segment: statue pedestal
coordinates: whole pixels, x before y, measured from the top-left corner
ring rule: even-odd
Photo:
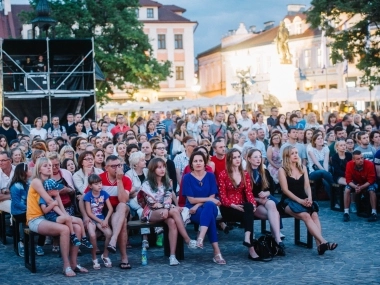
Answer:
[[[282,106],[279,108],[281,113],[291,112],[293,110],[299,110],[300,108],[299,104],[297,100],[296,91],[296,83],[294,75],[296,68],[291,64],[280,64],[279,60],[274,62],[273,61],[270,71],[270,81],[268,87],[269,93],[274,96],[278,99]]]

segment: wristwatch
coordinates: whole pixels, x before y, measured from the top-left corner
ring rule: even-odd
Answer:
[[[164,203],[164,208],[166,209],[170,209],[170,204],[166,203],[165,205]]]

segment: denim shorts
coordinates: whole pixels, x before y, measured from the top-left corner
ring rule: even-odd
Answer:
[[[372,184],[367,187],[368,188],[362,189],[368,192],[374,191],[372,192],[377,192],[377,184],[375,183],[376,184]],[[355,189],[348,185],[346,185],[345,189],[350,190],[351,193],[355,193]]]
[[[39,225],[42,221],[46,220],[44,216],[40,216],[40,217],[35,218],[28,222],[28,226],[31,231],[38,233],[38,229]]]

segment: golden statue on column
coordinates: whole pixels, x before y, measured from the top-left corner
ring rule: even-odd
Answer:
[[[277,45],[277,51],[280,56],[280,63],[283,64],[292,64],[290,51],[289,50],[288,42],[289,36],[289,32],[287,28],[285,27],[285,23],[281,20],[278,31],[277,36],[275,39],[275,41]]]

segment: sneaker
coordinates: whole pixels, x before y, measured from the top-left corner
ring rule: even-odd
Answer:
[[[340,209],[340,206],[337,202],[334,207],[336,209]]]
[[[18,253],[20,257],[24,257],[24,246],[22,242],[19,242],[18,245]]]
[[[52,238],[50,236],[46,236],[45,243],[43,244],[47,245],[51,245],[52,243]]]
[[[343,221],[346,222],[350,221],[350,215],[348,213],[344,213],[343,217]]]
[[[80,240],[79,240],[75,234],[71,234],[73,235],[70,235],[70,239],[72,243],[74,246],[78,246],[78,248],[81,244]]]
[[[357,210],[356,203],[351,203],[350,208],[350,212],[353,213],[357,213]]]
[[[280,233],[280,237],[281,239],[285,239],[285,235],[281,232]]]
[[[36,246],[35,251],[36,255],[41,256],[45,255],[44,254],[44,252],[41,246]]]
[[[142,248],[148,249],[149,248],[149,244],[148,240],[143,240],[142,243]]]
[[[198,248],[197,245],[197,241],[195,240],[190,240],[190,242],[188,244],[188,248],[191,249],[197,249]]]
[[[170,266],[175,266],[180,264],[178,260],[177,260],[175,256],[170,256],[169,258]]]
[[[163,245],[163,235],[162,233],[157,235],[156,244],[158,247],[162,247]]]
[[[377,214],[373,213],[372,213],[368,219],[368,222],[373,222],[377,221],[378,217],[377,219]]]
[[[81,244],[86,247],[90,249],[94,248],[93,247],[92,245],[87,238],[88,237],[83,237],[81,240]]]

